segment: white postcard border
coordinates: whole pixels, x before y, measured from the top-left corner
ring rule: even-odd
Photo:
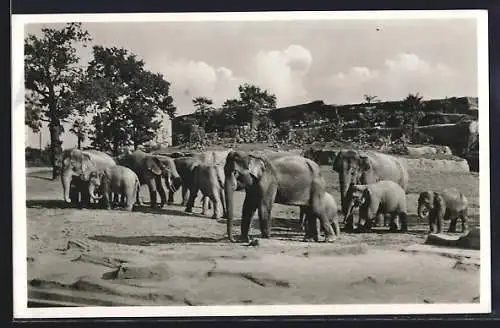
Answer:
[[[102,317],[175,317],[198,316],[264,316],[287,315],[371,315],[394,314],[441,314],[462,313],[466,314],[491,312],[490,196],[489,153],[489,85],[488,46],[488,14],[486,10],[464,10],[430,11],[419,11],[283,12],[229,13],[175,13],[89,14],[12,15],[12,134],[13,242],[13,282],[14,318],[79,318]],[[480,302],[473,304],[368,304],[346,305],[279,305],[207,306],[180,306],[92,307],[58,308],[27,308],[27,278],[26,184],[24,150],[25,146],[24,107],[24,25],[31,23],[52,23],[73,21],[90,22],[153,22],[176,21],[180,22],[197,21],[242,21],[310,20],[343,19],[349,20],[372,19],[458,19],[460,18],[473,18],[477,19],[478,51],[478,94],[479,120],[480,164],[480,215],[481,227],[480,244],[481,248],[480,291]]]

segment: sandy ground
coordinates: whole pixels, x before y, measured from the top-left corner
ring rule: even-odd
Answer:
[[[479,251],[420,246],[425,240],[427,227],[416,219],[416,190],[408,196],[410,211],[410,233],[387,233],[383,228],[370,233],[344,234],[333,243],[306,243],[301,241],[303,234],[298,227],[298,207],[276,205],[273,209],[273,237],[268,240],[259,239],[259,245],[231,244],[225,238],[226,226],[224,220],[211,220],[211,209],[206,217],[200,215],[201,208],[195,207],[194,214],[186,214],[178,204],[154,211],[144,206],[131,213],[116,210],[110,211],[95,209],[69,209],[62,201],[62,193],[59,180],[50,181],[50,172],[39,171],[27,173],[27,250],[29,298],[33,307],[41,299],[69,305],[212,305],[235,304],[319,304],[479,302]],[[468,183],[471,202],[471,226],[478,226],[478,175],[446,176],[439,174],[439,179],[425,171],[419,175],[419,183],[443,187],[447,184]],[[337,178],[325,168],[325,174],[330,190],[338,201]],[[242,193],[236,193],[238,201],[235,213],[241,213]],[[252,234],[259,237],[258,221],[255,216]],[[239,220],[235,220],[235,233],[239,233]],[[147,191],[144,186],[141,192],[147,201]],[[180,202],[180,195],[176,194],[176,203]]]

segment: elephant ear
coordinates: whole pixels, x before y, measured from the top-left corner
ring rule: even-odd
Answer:
[[[260,180],[263,174],[264,170],[264,162],[261,160],[255,158],[251,158],[248,166],[249,172],[252,177],[257,180]]]
[[[341,165],[343,160],[343,152],[341,151],[336,155],[334,161],[333,159],[333,164],[332,166],[333,170],[340,173],[342,169]]]
[[[96,170],[96,166],[94,162],[92,160],[89,154],[83,153],[81,159],[81,167],[82,173],[88,173],[92,171]]]
[[[369,157],[365,155],[360,155],[359,160],[359,166],[362,171],[368,171],[371,167],[370,160],[369,162]]]
[[[62,165],[64,166],[68,166],[70,163],[70,158],[68,157],[64,157],[63,162],[62,160]]]
[[[365,188],[362,193],[361,201],[361,205],[362,205],[370,201],[371,197],[371,194],[370,189],[366,188]]]
[[[158,158],[154,157],[151,157],[147,162],[147,169],[156,175],[161,175],[162,173],[163,165]]]

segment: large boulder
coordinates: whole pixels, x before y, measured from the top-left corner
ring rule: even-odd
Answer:
[[[416,147],[412,146],[407,146],[408,155],[415,156],[420,156],[428,154],[437,154],[437,149],[433,147],[427,146]]]
[[[424,171],[443,172],[469,172],[470,170],[468,162],[464,159],[458,160],[452,160],[419,158],[414,159],[414,158],[399,157],[400,161],[406,166],[409,171],[419,171],[426,170]]]
[[[425,244],[440,246],[454,247],[479,250],[480,248],[480,228],[473,228],[468,232],[460,236],[452,236],[441,234],[429,234],[425,242]]]

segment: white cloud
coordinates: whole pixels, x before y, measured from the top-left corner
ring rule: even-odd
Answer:
[[[452,68],[442,63],[430,63],[413,53],[400,53],[387,59],[381,67],[377,69],[360,66],[351,67],[347,71],[334,73],[326,81],[331,91],[331,99],[324,99],[329,102],[340,104],[362,102],[364,94],[376,95],[380,100],[393,100],[402,99],[410,93],[420,92],[426,99],[457,95],[462,96],[459,92],[460,88],[457,86],[456,73]]]
[[[305,48],[299,45],[291,45],[282,50],[258,51],[247,65],[244,76],[236,76],[231,69],[224,67],[215,67],[205,62],[188,60],[168,61],[162,70],[166,78],[171,82],[172,94],[179,115],[191,113],[194,109],[192,102],[192,98],[200,96],[211,98],[216,106],[220,106],[226,99],[238,97],[238,85],[247,82],[258,86],[269,91],[277,96],[278,106],[284,106],[304,102],[307,96],[307,92],[303,84],[303,78],[307,74],[312,63],[311,53]]]
[[[351,68],[346,72],[340,72],[333,75],[328,79],[328,83],[332,86],[337,88],[352,87],[358,87],[363,85],[372,80],[378,78],[379,72],[375,70],[370,70],[369,68],[360,66],[356,66]]]
[[[248,79],[253,83],[274,93],[277,97],[278,106],[285,106],[305,101],[307,97],[307,91],[303,84],[303,77],[307,74],[312,63],[312,56],[309,50],[299,45],[290,45],[285,49],[281,50],[261,51],[257,53],[251,66],[248,72]]]
[[[307,72],[312,62],[312,56],[310,52],[305,48],[299,45],[291,45],[285,49],[284,53],[288,66],[293,70]]]
[[[430,64],[423,60],[419,58],[416,54],[410,53],[400,53],[395,56],[395,58],[387,59],[384,64],[387,66],[390,71],[398,73],[405,72],[414,72],[422,74],[429,74],[432,70]]]
[[[178,115],[188,114],[194,111],[192,100],[193,98],[202,96],[212,99],[216,106],[221,105],[226,99],[236,97],[239,80],[233,76],[232,71],[225,67],[214,67],[202,61],[179,60],[177,61],[169,62],[165,65],[164,74],[167,80],[171,82],[171,91],[177,110]]]

